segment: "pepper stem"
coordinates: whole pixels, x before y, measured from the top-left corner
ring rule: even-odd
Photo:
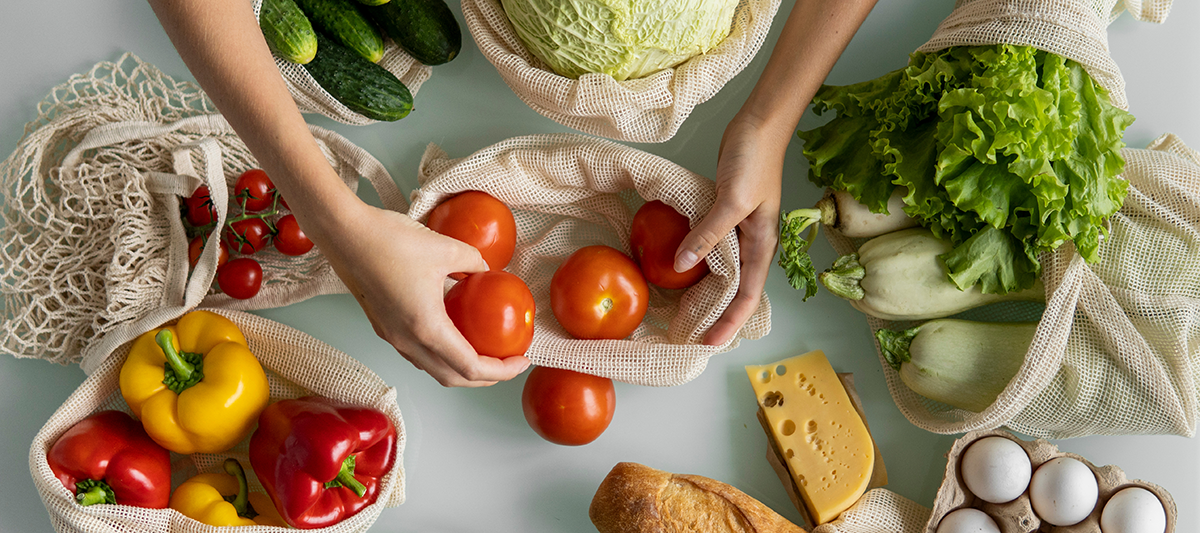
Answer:
[[[865,292],[861,285],[861,281],[865,276],[865,269],[859,261],[857,253],[851,253],[838,258],[831,268],[819,274],[819,280],[829,291],[842,298],[849,300],[860,300],[864,298]]]
[[[87,506],[104,503],[115,504],[116,502],[115,494],[109,485],[101,481],[90,479],[87,479],[76,482],[76,494],[75,498],[78,503],[83,506]]]
[[[246,474],[240,462],[232,458],[227,458],[223,464],[224,470],[238,481],[238,491],[230,502],[234,507],[239,517],[251,519],[259,515],[248,500],[249,489]]]
[[[170,389],[178,394],[202,380],[204,376],[202,369],[203,360],[201,354],[177,351],[172,343],[173,335],[169,329],[163,329],[155,336],[155,340],[165,356],[167,363],[164,367],[164,376],[163,383]]]
[[[343,462],[339,473],[335,479],[324,484],[324,488],[333,488],[343,486],[350,489],[359,497],[363,497],[367,490],[365,486],[354,477],[354,472],[356,460],[355,455],[350,455]]]

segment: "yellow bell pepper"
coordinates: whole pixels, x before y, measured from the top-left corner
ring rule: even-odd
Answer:
[[[249,492],[244,470],[236,459],[226,459],[223,466],[227,474],[217,473],[204,473],[191,478],[176,488],[170,498],[170,507],[190,518],[211,526],[245,526],[262,525],[288,527],[267,495],[260,492]]]
[[[245,338],[235,324],[220,315],[206,311],[194,311],[183,316],[176,325],[150,331],[135,339],[120,373],[120,387],[123,397],[150,437],[166,449],[183,454],[224,452],[234,446],[250,433],[269,398],[268,382],[261,365],[247,347]]]

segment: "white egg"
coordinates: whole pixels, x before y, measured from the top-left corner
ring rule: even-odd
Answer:
[[[964,483],[969,491],[984,501],[997,504],[1010,502],[1020,496],[1028,487],[1031,477],[1032,467],[1028,456],[1021,446],[1008,438],[994,436],[977,440],[968,447],[962,457],[960,469]]]
[[[937,528],[936,533],[1001,533],[999,528],[993,519],[985,513],[979,510],[971,508],[962,508],[949,513],[943,517]]]
[[[1095,475],[1087,465],[1071,457],[1058,457],[1043,464],[1034,472],[1030,485],[1030,498],[1034,512],[1044,521],[1056,526],[1068,526],[1080,522],[1094,510],[1098,496],[1098,485]]]
[[[1164,533],[1166,529],[1166,516],[1164,508],[1160,500],[1152,492],[1140,487],[1130,487],[1120,491],[1110,498],[1103,509],[1101,517],[1101,529],[1103,533]]]

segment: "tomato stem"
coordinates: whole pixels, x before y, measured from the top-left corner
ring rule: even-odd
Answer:
[[[606,298],[601,301],[601,306],[606,313],[612,310],[614,306],[613,298]]]

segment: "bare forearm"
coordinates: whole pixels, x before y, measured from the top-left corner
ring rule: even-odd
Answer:
[[[766,67],[758,82],[739,113],[769,132],[785,146],[810,101],[874,5],[877,0],[796,0]]]
[[[292,99],[258,27],[249,1],[244,0],[149,0],[161,23],[190,70],[275,183],[299,218],[307,233],[320,245],[325,235],[333,233],[327,213],[336,213],[357,200],[326,161]]]

